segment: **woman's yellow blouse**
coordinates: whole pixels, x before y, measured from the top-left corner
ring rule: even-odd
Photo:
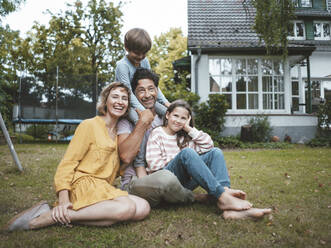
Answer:
[[[62,190],[70,190],[73,183],[80,178],[86,176],[91,176],[97,178],[103,179],[112,184],[117,175],[119,169],[120,163],[117,146],[117,137],[115,141],[110,138],[104,121],[101,117],[97,116],[93,118],[85,120],[78,126],[64,156],[57,169],[54,180],[55,188],[57,193]]]

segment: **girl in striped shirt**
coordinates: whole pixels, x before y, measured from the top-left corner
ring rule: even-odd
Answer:
[[[158,127],[153,130],[149,137],[146,150],[146,159],[148,166],[146,169],[150,174],[161,169],[167,169],[176,175],[183,186],[188,189],[193,190],[199,186],[203,188],[212,196],[217,200],[217,206],[223,211],[223,217],[235,219],[250,217],[260,217],[271,212],[271,209],[262,209],[252,208],[252,204],[246,200],[246,193],[240,190],[230,189],[230,181],[223,154],[221,150],[213,146],[213,142],[210,136],[206,133],[195,128],[193,124],[192,113],[189,104],[182,100],[176,100],[169,107],[164,118],[163,126]]]

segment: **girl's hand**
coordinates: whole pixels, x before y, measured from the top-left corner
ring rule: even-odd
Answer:
[[[52,218],[55,222],[67,225],[71,222],[69,215],[69,213],[68,209],[72,209],[72,203],[70,202],[68,202],[57,206],[52,209]]]
[[[192,130],[192,127],[190,126],[191,116],[191,114],[188,118],[188,119],[185,124],[183,128],[184,131],[188,133]]]

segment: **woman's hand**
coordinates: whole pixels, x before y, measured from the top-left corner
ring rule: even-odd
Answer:
[[[69,194],[68,190],[63,190],[59,192],[59,205],[53,208],[52,213],[52,218],[55,222],[67,225],[71,222],[68,209],[72,209],[72,204],[69,199]]]
[[[71,221],[69,216],[68,209],[72,209],[72,203],[70,202],[67,203],[62,205],[59,205],[53,208],[52,213],[52,218],[55,222],[67,225],[70,224]]]
[[[190,114],[183,128],[184,131],[188,133],[192,130],[192,127],[190,126],[191,116]]]

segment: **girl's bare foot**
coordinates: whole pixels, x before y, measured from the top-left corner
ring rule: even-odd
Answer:
[[[273,211],[270,209],[265,209],[253,208],[249,208],[251,209],[240,211],[224,211],[223,216],[224,219],[242,219],[251,218],[255,218],[255,219],[264,217],[264,215],[269,214]]]
[[[244,191],[240,190],[233,189],[226,187],[224,187],[225,191],[226,191],[232,195],[233,196],[241,199],[244,200],[246,199],[246,193]]]
[[[222,210],[237,210],[237,211],[250,209],[252,206],[253,205],[249,202],[248,201],[237,198],[231,195],[229,192],[226,191],[222,193],[217,202],[217,206]]]

